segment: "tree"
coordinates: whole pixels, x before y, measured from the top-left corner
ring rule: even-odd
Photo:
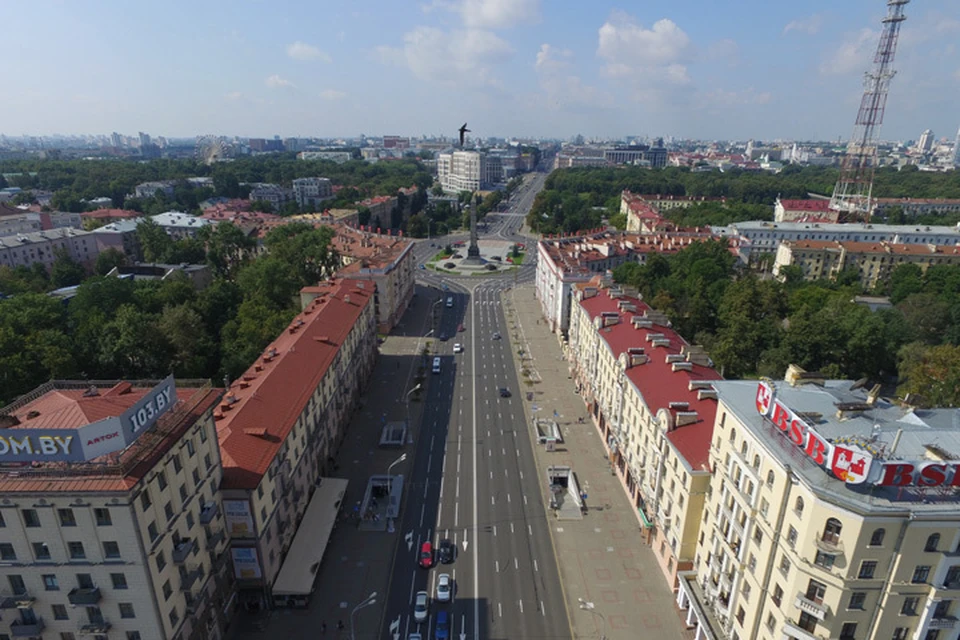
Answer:
[[[428,226],[429,220],[424,214],[415,214],[407,221],[406,230],[408,235],[415,238],[425,238],[428,234]]]
[[[198,237],[205,243],[207,260],[217,276],[228,278],[234,277],[237,270],[250,260],[255,249],[256,242],[241,229],[237,226],[230,222],[224,222],[214,225],[208,225],[201,228]]]
[[[252,200],[249,205],[251,211],[263,212],[264,213],[273,213],[273,206],[269,202],[262,200]]]
[[[55,252],[55,259],[51,267],[50,275],[52,284],[58,288],[79,285],[86,276],[86,271],[83,266],[74,260],[65,249],[57,249]]]
[[[110,378],[162,377],[170,373],[170,362],[172,347],[166,340],[158,324],[158,317],[153,314],[144,313],[132,304],[119,307],[103,329],[98,345],[98,361]]]
[[[97,257],[95,265],[95,273],[102,276],[106,275],[115,268],[127,265],[127,257],[123,252],[115,248],[108,248],[100,253]]]
[[[265,243],[271,255],[293,268],[299,279],[301,287],[315,284],[333,273],[341,264],[338,254],[330,247],[334,231],[329,227],[325,226],[318,228],[306,223],[298,222],[274,228],[266,236]]]
[[[269,301],[258,295],[254,295],[249,297],[241,304],[235,317],[225,325],[222,335],[222,367],[225,373],[232,378],[237,378],[252,364],[267,345],[283,332],[296,312],[292,308],[278,309]]]
[[[211,374],[209,365],[214,349],[202,317],[189,303],[176,306],[167,306],[159,317],[158,326],[167,343],[172,346],[171,366],[175,375],[183,377],[203,377]]]
[[[960,403],[960,347],[952,345],[914,348],[902,354],[900,369],[902,383],[897,390],[902,395],[915,394],[921,397],[925,406],[957,407]]]
[[[42,263],[37,262],[30,267],[20,266],[12,268],[8,266],[0,266],[0,294],[11,296],[30,292],[39,293],[47,291],[51,288],[49,275]]]
[[[172,264],[202,264],[206,262],[206,253],[203,242],[198,237],[186,237],[173,242],[165,254],[161,256],[161,262]]]
[[[140,245],[144,260],[151,263],[163,261],[172,249],[173,241],[164,228],[151,219],[147,217],[136,226],[136,234]]]
[[[442,185],[438,182],[433,185],[431,190],[434,196],[439,197],[443,197],[445,193]]]
[[[918,339],[928,344],[939,344],[951,323],[951,311],[948,304],[938,299],[933,293],[913,293],[906,297],[897,305],[897,309],[902,313],[908,326],[912,327]]]
[[[891,272],[888,284],[888,289],[891,301],[895,304],[900,302],[913,293],[919,293],[923,291],[923,274],[921,269],[918,265],[909,263],[899,265]]]
[[[274,309],[288,309],[293,307],[293,298],[302,286],[297,275],[295,267],[274,255],[270,255],[262,257],[243,268],[239,273],[237,279],[240,288],[244,291],[245,299],[257,297]]]

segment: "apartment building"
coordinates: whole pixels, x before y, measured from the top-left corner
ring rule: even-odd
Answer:
[[[16,267],[21,266],[28,267],[35,263],[40,263],[49,269],[53,264],[59,251],[64,251],[72,259],[86,266],[92,266],[100,252],[96,235],[82,230],[64,228],[55,230],[32,232],[0,237],[0,266]]]
[[[170,198],[174,197],[175,185],[175,181],[167,181],[154,181],[142,183],[135,186],[133,196],[139,199],[146,199],[154,197],[159,190],[165,197]]]
[[[35,232],[43,230],[43,228],[39,213],[22,210],[4,203],[0,201],[0,237]]]
[[[280,575],[321,562],[330,531],[297,525],[335,516],[339,503],[338,492],[315,491],[325,483],[323,477],[343,439],[352,411],[376,359],[376,318],[372,283],[354,279],[335,279],[320,284],[316,296],[240,378],[232,382],[214,413],[223,461],[222,493],[230,544],[230,551],[241,603],[248,607],[267,607],[276,604],[303,604],[312,592],[313,573],[309,573],[278,591],[273,590]],[[305,537],[312,541],[308,546],[297,542]],[[302,551],[288,554],[292,547]]]
[[[782,199],[778,197],[774,205],[774,222],[804,222],[837,223],[839,218],[839,212],[830,210],[830,199]]]
[[[603,230],[577,236],[544,239],[538,242],[538,255],[536,275],[536,295],[541,305],[542,313],[554,332],[566,335],[570,320],[572,285],[587,282],[598,274],[603,274],[626,262],[632,261],[644,264],[650,254],[670,255],[693,243],[720,238],[706,229],[670,230],[652,233],[618,232]],[[731,238],[729,250],[736,255],[739,251],[738,238]]]
[[[827,380],[821,375],[790,366],[784,381],[715,381],[719,401],[709,463],[714,472],[703,517],[695,570],[681,576],[677,600],[699,637],[814,640],[827,638],[938,640],[957,637],[958,590],[960,586],[960,518],[957,489],[960,442],[956,409],[922,410],[886,400],[862,382]]]
[[[370,231],[359,230],[342,223],[331,225],[335,232],[331,247],[340,255],[344,267],[337,272],[342,277],[372,282],[375,286],[374,294],[377,313],[377,331],[383,334],[388,333],[399,322],[412,300],[415,287],[415,258],[413,241],[397,236],[376,234]],[[301,291],[301,303],[306,306],[322,288],[308,287]]]
[[[874,203],[874,215],[888,215],[892,209],[898,208],[905,216],[936,215],[942,215],[960,212],[960,199],[939,199],[903,198],[875,198]]]
[[[693,569],[700,529],[700,519],[711,478],[708,460],[717,402],[713,383],[720,379],[703,349],[686,343],[671,327],[665,315],[650,308],[633,294],[612,285],[608,280],[597,277],[589,283],[576,285],[567,354],[574,380],[604,441],[612,469],[638,513],[638,521],[670,587],[676,589],[678,573]]]
[[[314,161],[321,160],[331,161],[340,164],[346,163],[353,159],[351,153],[344,151],[340,152],[336,151],[302,151],[297,154],[298,160]]]
[[[291,200],[293,200],[294,194],[292,190],[283,188],[275,184],[263,183],[258,183],[251,191],[249,197],[250,201],[262,201],[270,204],[274,211],[278,211]]]
[[[393,212],[397,208],[398,198],[395,196],[373,196],[356,203],[356,208],[365,208],[369,210],[370,214],[369,219],[371,224],[385,229],[399,226],[400,220],[394,220]]]
[[[221,464],[212,412],[222,392],[205,382],[175,381],[172,376],[155,383],[56,381],[47,383],[1,410],[0,487],[0,608],[4,609],[0,635],[9,637],[62,638],[125,638],[129,640],[220,639],[231,614],[232,581],[226,563],[225,525],[219,502]]]
[[[331,181],[328,178],[316,177],[308,178],[293,179],[292,184],[293,196],[301,210],[315,210],[324,201],[334,197]]]
[[[456,193],[462,191],[476,191],[487,188],[502,179],[502,163],[499,156],[491,156],[485,153],[476,151],[454,151],[450,153],[441,153],[437,155],[438,167],[438,180],[445,191]]]
[[[154,222],[165,230],[174,240],[178,240],[195,237],[201,228],[217,223],[216,221],[178,211],[169,211],[150,217]]]
[[[924,273],[932,265],[960,265],[960,246],[946,246],[911,244],[895,244],[887,242],[840,242],[805,240],[796,242],[784,241],[778,247],[773,269],[774,275],[780,275],[783,268],[789,266],[800,266],[805,279],[812,280],[823,278],[830,279],[847,270],[859,271],[861,285],[867,289],[872,289],[881,283],[886,282],[894,269],[903,264],[916,264]]]

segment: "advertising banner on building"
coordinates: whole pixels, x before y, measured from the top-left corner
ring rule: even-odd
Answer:
[[[235,576],[238,579],[260,579],[262,575],[260,567],[256,548],[235,548],[231,549],[234,566]]]
[[[254,524],[249,501],[245,500],[222,500],[228,534],[232,537],[252,537],[255,535],[254,530]]]

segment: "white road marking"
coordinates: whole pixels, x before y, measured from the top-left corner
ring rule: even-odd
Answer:
[[[534,569],[538,572],[538,564],[536,559],[533,560]]]
[[[460,478],[461,477],[457,476],[456,488],[456,492],[455,496],[458,500],[459,498],[460,484]]]
[[[524,501],[524,503],[526,506],[528,502],[527,501],[527,497],[525,494],[523,497]]]
[[[493,525],[493,535],[496,536],[497,536],[497,526],[495,525]]]
[[[520,612],[523,613],[523,605],[522,600],[519,600],[519,604]]]
[[[491,496],[491,504],[494,505],[495,505],[495,500],[494,496]]]
[[[510,524],[511,533],[514,533],[514,524],[512,521]]]
[[[498,602],[498,613],[499,617],[502,617],[502,608],[501,603]]]
[[[528,524],[528,535],[532,536],[532,526]]]
[[[432,453],[428,456],[427,473],[429,474],[432,464]]]
[[[507,500],[509,504],[511,501],[511,497],[509,493],[507,493]]]
[[[457,526],[459,525],[459,501],[455,503],[455,521],[454,525]]]
[[[500,571],[499,567],[499,563],[496,559],[495,561],[496,573],[499,573]]]
[[[514,560],[515,562],[515,569],[518,569],[518,560],[515,556]]]
[[[424,487],[423,496],[425,499],[427,496],[428,488],[428,484],[425,483]]]
[[[522,471],[519,471],[519,476],[522,481],[523,479],[523,475]]]
[[[421,514],[420,519],[419,526],[423,527],[423,523],[425,512],[425,503],[424,503],[421,508]]]
[[[545,617],[545,610],[542,599],[540,602],[540,605],[542,616]]]

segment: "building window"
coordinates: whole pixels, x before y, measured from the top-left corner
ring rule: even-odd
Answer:
[[[193,514],[188,510],[185,515],[185,519],[188,530],[193,528],[194,524],[194,519]]]
[[[954,565],[949,567],[944,580],[945,585],[951,588],[955,588],[960,582],[960,565]]]
[[[128,584],[124,573],[112,573],[110,574],[113,590],[124,590],[128,589]]]
[[[873,579],[875,571],[877,566],[877,562],[872,560],[866,560],[861,562],[861,565],[858,574],[858,579]]]
[[[772,599],[775,604],[779,607],[781,604],[782,598],[784,593],[783,590],[779,584],[776,584],[772,595]]]
[[[150,538],[151,542],[153,542],[159,537],[159,533],[155,522],[151,522],[148,526],[148,534]]]
[[[6,526],[5,523],[5,521],[2,512],[0,512],[0,528],[4,528]]]
[[[77,582],[79,588],[84,589],[90,589],[94,588],[94,583],[91,574],[87,574],[76,574]]]
[[[802,497],[798,496],[795,503],[795,510],[798,515],[802,515],[804,508],[804,502]]]
[[[103,543],[104,557],[110,559],[115,559],[120,557],[120,551],[118,543],[114,541],[104,541]]]
[[[786,577],[789,573],[791,566],[790,562],[786,555],[782,555],[780,564],[779,568],[782,574]]]
[[[126,631],[126,640],[141,640],[141,636],[139,631]]]
[[[32,509],[23,509],[22,512],[24,523],[26,527],[39,527],[41,526],[38,514],[36,510]]]
[[[942,600],[937,603],[933,615],[933,619],[939,619],[948,617],[950,608],[952,604],[953,600]]]
[[[165,557],[162,551],[159,551],[155,559],[155,564],[158,572],[162,572],[166,565]]]
[[[815,632],[816,626],[818,621],[816,617],[804,611],[800,613],[800,616],[797,625],[800,628],[811,633]]]
[[[7,561],[16,561],[16,554],[13,545],[10,543],[0,543],[0,560]]]
[[[909,627],[897,627],[893,633],[892,640],[907,640],[909,633]]]
[[[851,640],[855,638],[856,631],[857,627],[857,623],[851,622],[845,622],[841,629],[840,636],[841,640]]]
[[[882,546],[884,540],[885,534],[885,529],[879,528],[873,532],[869,546],[874,547],[878,547]]]
[[[192,476],[195,488],[197,485],[198,487],[201,482],[200,475],[198,469],[194,468],[192,471]]]
[[[169,620],[172,628],[176,628],[179,622],[179,618],[176,607],[173,607],[169,614]]]
[[[805,593],[806,598],[818,604],[822,604],[825,594],[826,585],[818,581],[811,579],[808,584],[808,587]]]
[[[209,454],[204,455],[204,459],[205,469],[210,470],[212,466],[212,463]],[[258,492],[262,494],[262,489]],[[262,495],[258,496],[262,498]]]
[[[849,603],[847,608],[851,610],[863,610],[865,605],[865,592],[853,592],[850,597]]]
[[[929,575],[931,567],[924,565],[920,565],[915,568],[911,581],[912,583],[917,584],[922,584],[927,582]]]
[[[120,618],[135,618],[134,608],[132,603],[119,603]]]
[[[768,487],[772,487],[774,483],[775,475],[773,471],[774,470],[769,470],[766,479],[766,483]]]
[[[825,553],[820,551],[817,551],[814,564],[828,570],[834,566],[835,559],[834,555]]]
[[[903,615],[913,616],[916,615],[916,611],[919,600],[919,597],[906,597],[901,608],[900,614]]]
[[[186,447],[188,452],[188,456],[192,458],[195,454],[195,449],[191,438],[186,441]]]
[[[146,511],[152,504],[149,492],[146,488],[141,494],[140,498],[141,504],[142,511]]]
[[[59,591],[59,585],[57,577],[55,574],[43,574],[42,577],[45,591]]]
[[[940,630],[928,630],[925,635],[924,640],[939,640],[940,636]]]
[[[68,542],[68,550],[70,559],[77,560],[86,558],[84,547],[82,542],[76,541],[72,542]]]
[[[737,611],[736,618],[737,622],[742,626],[745,618],[745,612],[742,606],[740,606]]]
[[[751,553],[748,558],[748,568],[753,574],[756,568],[756,557]]]
[[[184,485],[180,485],[179,489],[179,493],[180,497],[182,503],[187,501],[188,494],[185,483]]]
[[[929,552],[936,552],[940,541],[940,534],[934,533],[928,537],[925,546],[924,551]]]
[[[166,474],[162,471],[157,474],[157,478],[160,490],[163,491],[167,486],[167,481],[165,475]]]
[[[749,599],[752,588],[749,582],[744,581],[742,589],[742,594],[745,601],[749,601]]]
[[[179,455],[172,455],[172,460],[176,473],[180,473],[182,469],[182,464]]]
[[[75,527],[77,523],[75,517],[73,510],[69,508],[59,509],[57,511],[61,527]]]
[[[174,512],[172,507],[172,503],[168,501],[164,506],[164,510],[165,516],[168,521],[172,519],[174,515]]]
[[[109,509],[105,508],[95,508],[94,513],[97,526],[112,526],[112,521]]]
[[[835,518],[829,518],[826,522],[822,537],[822,541],[834,544],[839,543],[840,534],[842,530],[842,524]]]
[[[172,590],[169,579],[164,584],[162,588],[162,592],[164,596],[164,600],[167,601],[172,594]]]
[[[763,535],[761,530],[759,527],[755,527],[754,530],[753,539],[755,543],[760,544],[762,543]]]

